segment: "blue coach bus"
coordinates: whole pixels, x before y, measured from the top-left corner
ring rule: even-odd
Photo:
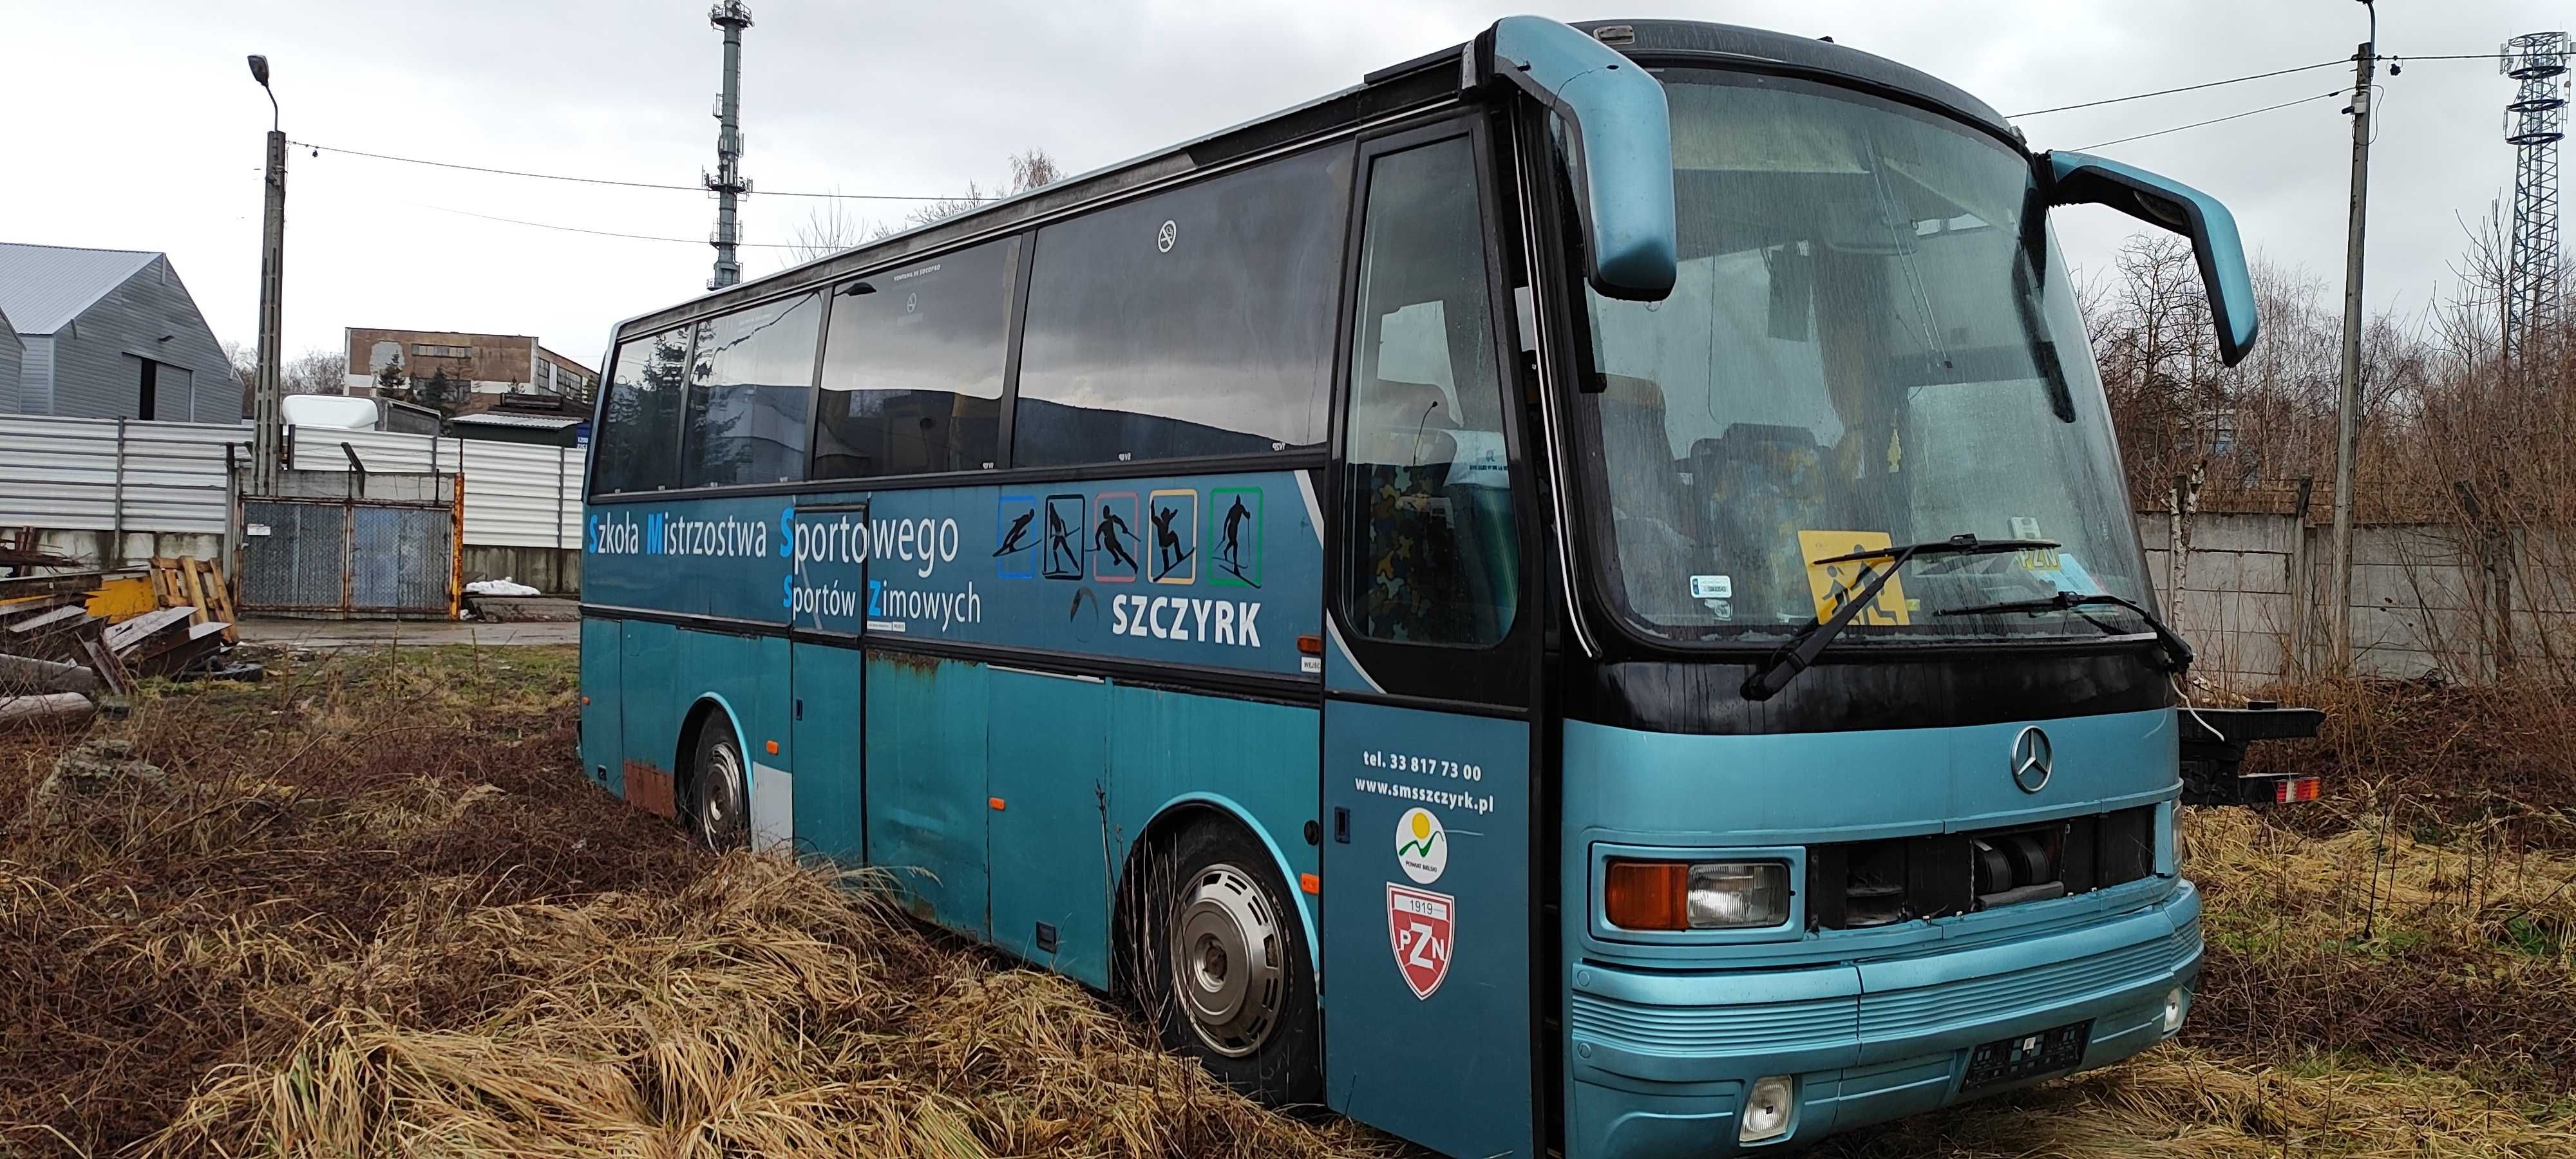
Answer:
[[[2178,1031],[2201,963],[2200,901],[2176,870],[2177,676],[2190,650],[2158,621],[2104,398],[2048,217],[2060,205],[2099,203],[2191,237],[2229,361],[2255,338],[2243,256],[2228,212],[2189,187],[2091,155],[2032,152],[1988,105],[1930,76],[1835,44],[1700,22],[1561,23],[1522,16],[1316,102],[631,320],[616,328],[588,483],[582,753],[588,776],[719,848],[752,845],[893,868],[920,916],[1148,1009],[1171,1044],[1263,1099],[1328,1107],[1453,1155],[1700,1156],[1787,1144],[2122,1059]]]

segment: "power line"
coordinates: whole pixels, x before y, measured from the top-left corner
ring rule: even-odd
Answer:
[[[2350,57],[2190,85],[2080,103],[2010,114],[2007,120],[2093,107],[2274,77],[2348,64]],[[2393,62],[2488,59],[2499,59],[2500,53],[2413,56],[2380,56],[2381,60]]]
[[[2346,96],[2346,90],[2338,89],[2331,91],[2229,115],[2115,139],[2079,147],[2076,151],[2087,151],[2238,119],[2330,97]]]
[[[647,182],[522,171],[424,159],[294,141],[293,146],[373,159],[492,174],[622,187],[705,192],[704,186]],[[933,195],[858,194],[761,190],[763,196],[863,200],[921,201],[992,201],[1000,198]]]
[[[2349,61],[2345,58],[2289,68],[2184,86],[2019,113],[2009,114],[2007,119],[2013,119],[2111,104],[2220,86],[2342,65]]]
[[[447,207],[414,202],[421,208],[509,224],[623,239],[642,240],[698,245],[706,245],[705,239],[667,237],[598,230],[502,217]],[[735,242],[738,246],[758,248],[801,248],[794,243],[761,243]]]

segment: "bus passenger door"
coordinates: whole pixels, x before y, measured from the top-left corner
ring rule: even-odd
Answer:
[[[785,754],[793,779],[793,837],[797,853],[819,853],[853,867],[866,862],[864,782],[865,659],[862,647],[865,619],[857,594],[868,591],[866,560],[808,559],[799,555],[789,591],[791,671],[790,750]],[[866,503],[819,504],[797,510],[800,524],[847,521],[865,527]]]
[[[1354,253],[1343,440],[1337,452],[1323,723],[1322,958],[1327,1102],[1346,1114],[1452,1155],[1537,1155],[1541,1028],[1534,942],[1546,936],[1534,890],[1538,802],[1530,713],[1538,632],[1526,598],[1520,440],[1500,374],[1510,316],[1479,173],[1487,169],[1483,125],[1464,118],[1366,143]]]

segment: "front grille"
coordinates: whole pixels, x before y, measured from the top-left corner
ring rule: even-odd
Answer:
[[[1646,1005],[1578,990],[1572,995],[1569,1008],[1571,1029],[1576,1036],[1644,1054],[1701,1055],[1780,1050],[1849,1042],[1860,999],[1843,997],[1759,1004],[1675,1007]]]
[[[2155,806],[2149,805],[2041,824],[1810,847],[1808,862],[1809,925],[1816,929],[1859,929],[2078,894],[2145,878],[2153,872]]]
[[[2134,984],[2170,969],[2179,960],[2172,940],[2162,937],[2092,956],[1947,983],[1862,997],[1859,1014],[1860,1034],[1866,1039],[1897,1037],[1996,1019],[2018,1012],[2076,1000],[2090,994]]]

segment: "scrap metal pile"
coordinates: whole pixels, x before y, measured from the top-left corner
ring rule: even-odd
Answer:
[[[0,729],[42,722],[75,723],[95,713],[103,701],[128,695],[135,680],[156,676],[179,677],[213,671],[223,651],[238,639],[228,584],[218,562],[191,557],[154,558],[149,569],[0,578]]]

